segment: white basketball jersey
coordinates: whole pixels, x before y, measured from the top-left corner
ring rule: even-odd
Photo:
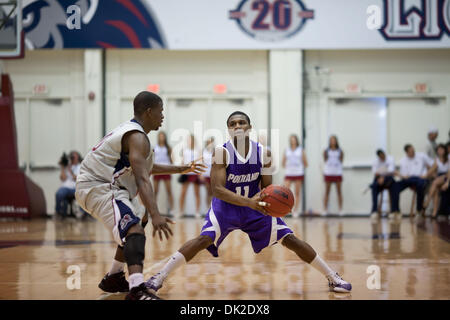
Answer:
[[[212,160],[212,152],[209,151],[205,149],[203,152],[203,163],[208,167],[204,173],[203,172],[203,176],[208,177],[210,177],[211,166]]]
[[[340,158],[342,151],[339,149],[334,150],[332,149],[328,149],[326,150],[328,158],[325,164],[324,170],[324,174],[328,176],[338,176],[342,175],[343,171],[342,164]]]
[[[105,183],[112,183],[118,187],[127,189],[131,198],[137,196],[137,187],[132,169],[129,162],[128,155],[122,152],[122,138],[127,132],[134,131],[139,131],[147,135],[140,124],[133,120],[122,124],[105,136],[86,156],[81,165],[80,173],[77,178],[77,182],[88,182],[97,181]],[[146,160],[148,171],[149,175],[153,166],[153,151],[150,144],[150,154]]]
[[[160,146],[157,144],[154,149],[154,154],[155,154],[154,158],[154,162],[158,164],[171,164],[169,155],[168,150],[166,146]]]
[[[285,154],[286,158],[286,162],[285,175],[288,176],[303,176],[304,174],[304,167],[303,163],[302,154],[303,152],[302,147],[298,146],[295,150],[290,149],[292,148],[287,148]]]

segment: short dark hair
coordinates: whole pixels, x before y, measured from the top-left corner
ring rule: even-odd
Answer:
[[[232,113],[228,118],[226,122],[228,126],[228,123],[231,117],[235,115],[243,115],[246,119],[248,121],[249,125],[251,124],[250,121],[250,119],[248,115],[241,111],[236,111]]]
[[[148,91],[142,91],[135,97],[133,102],[134,110],[134,114],[138,116],[144,113],[148,108],[152,108],[158,106],[162,104],[162,100],[158,95]]]
[[[379,149],[376,151],[376,155],[379,156],[382,154],[386,154],[385,153],[382,149]]]
[[[412,145],[410,144],[406,144],[404,147],[404,151],[407,152],[410,147],[412,147]]]

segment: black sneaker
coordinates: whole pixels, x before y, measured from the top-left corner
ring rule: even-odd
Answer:
[[[163,300],[150,292],[145,285],[145,283],[143,283],[136,287],[132,288],[128,294],[126,295],[125,300]]]
[[[99,284],[98,287],[104,291],[107,292],[111,293],[122,292],[128,292],[129,290],[129,284],[125,277],[125,273],[123,271],[121,272],[110,275],[107,273]]]

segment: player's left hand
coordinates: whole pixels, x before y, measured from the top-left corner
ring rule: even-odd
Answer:
[[[205,172],[208,167],[200,161],[202,161],[202,157],[191,162],[189,165],[185,166],[185,170],[182,171],[181,174],[191,173],[192,172],[197,174],[201,174]]]

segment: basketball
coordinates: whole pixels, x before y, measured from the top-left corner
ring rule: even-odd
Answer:
[[[263,199],[264,202],[271,203],[266,209],[271,216],[276,217],[283,217],[289,213],[292,209],[294,205],[294,196],[290,189],[284,186],[276,185],[270,185],[263,191],[266,195]]]

